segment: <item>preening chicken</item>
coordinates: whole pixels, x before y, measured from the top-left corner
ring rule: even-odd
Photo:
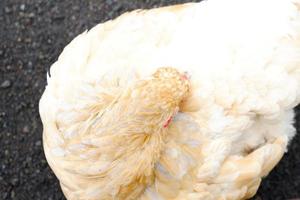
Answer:
[[[151,200],[246,199],[252,197],[256,192],[263,177],[267,175],[282,157],[295,133],[293,125],[293,109],[300,101],[300,0],[209,0],[198,3],[191,3],[149,10],[139,10],[124,14],[119,18],[99,25],[75,38],[64,50],[57,61],[52,65],[48,78],[48,84],[40,102],[40,113],[44,128],[43,138],[45,154],[48,162],[60,182],[64,194],[69,200],[131,199]]]

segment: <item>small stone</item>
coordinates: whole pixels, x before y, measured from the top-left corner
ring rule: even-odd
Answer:
[[[10,197],[11,195],[11,198],[13,198],[15,197],[15,193],[12,189],[11,193]]]
[[[41,141],[38,141],[34,144],[37,146],[41,146]]]
[[[0,87],[3,88],[9,88],[11,86],[11,82],[9,80],[5,80],[4,83],[3,81]]]
[[[31,38],[25,38],[25,42],[27,43],[31,43],[32,39],[31,41]]]
[[[5,13],[10,13],[11,11],[12,10],[8,7],[5,7]]]
[[[24,133],[29,133],[29,127],[26,125],[25,125],[22,130]]]
[[[17,185],[19,181],[18,178],[12,178],[10,181],[12,185],[16,186]]]
[[[30,18],[34,18],[35,16],[35,14],[33,13],[31,13],[27,16]]]
[[[20,10],[24,11],[25,9],[25,4],[21,4],[20,6]]]
[[[32,158],[30,157],[26,157],[26,161],[29,162],[33,161],[32,160]]]
[[[38,57],[40,59],[44,59],[44,55],[43,54],[39,54]]]
[[[5,156],[8,156],[9,155],[9,151],[7,150],[4,151]]]
[[[112,0],[106,0],[106,4],[109,5],[111,5],[115,2]]]
[[[39,82],[36,82],[34,85],[34,87],[38,87],[39,86]]]

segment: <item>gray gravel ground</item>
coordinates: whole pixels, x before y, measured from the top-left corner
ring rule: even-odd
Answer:
[[[78,34],[100,22],[113,18],[126,11],[142,8],[149,8],[186,2],[186,0],[98,0],[0,0],[0,200],[16,199],[20,200],[39,199],[57,200],[64,199],[56,179],[47,164],[43,153],[41,140],[42,134],[42,127],[38,112],[38,102],[46,83],[46,72],[65,46]],[[271,200],[279,200],[300,198],[300,139],[299,134],[290,145],[290,149],[281,162],[263,182],[255,199]],[[300,110],[295,124],[300,131]]]

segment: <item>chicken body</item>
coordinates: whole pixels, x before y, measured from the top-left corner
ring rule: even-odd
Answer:
[[[281,158],[295,133],[293,125],[293,109],[300,101],[300,0],[210,0],[204,2],[186,4],[144,11],[140,10],[125,14],[115,20],[101,24],[75,38],[64,50],[58,60],[51,68],[47,87],[40,101],[40,112],[44,128],[43,138],[45,154],[49,164],[60,181],[63,190],[67,198],[72,200],[127,199],[189,199],[247,199],[255,194],[262,178],[268,174]],[[186,72],[191,75],[188,79],[182,72]]]

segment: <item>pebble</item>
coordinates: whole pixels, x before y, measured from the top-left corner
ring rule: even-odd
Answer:
[[[24,133],[29,133],[29,129],[28,125],[25,125],[22,130]]]
[[[11,86],[11,82],[9,80],[5,80],[4,83],[3,81],[0,87],[3,88],[9,88]]]
[[[34,144],[37,146],[41,146],[41,141],[38,141]]]
[[[106,0],[106,4],[109,5],[111,5],[115,2],[112,0]]]
[[[5,13],[10,13],[11,11],[12,10],[8,7],[5,7]]]
[[[15,193],[12,189],[10,197],[13,198],[15,197]]]
[[[35,16],[35,14],[33,13],[31,13],[27,16],[30,18],[34,18]]]
[[[12,70],[12,66],[11,65],[7,65],[6,68],[8,70]]]
[[[26,157],[26,162],[28,162],[28,163],[32,161],[32,158],[30,157]]]
[[[31,43],[32,42],[31,38],[25,38],[25,42],[27,43]]]
[[[28,67],[31,68],[32,68],[33,65],[31,61],[28,62]]]
[[[25,9],[25,4],[21,4],[20,6],[20,10],[24,11]]]
[[[18,184],[19,180],[18,178],[12,178],[10,181],[12,185],[16,186]]]

